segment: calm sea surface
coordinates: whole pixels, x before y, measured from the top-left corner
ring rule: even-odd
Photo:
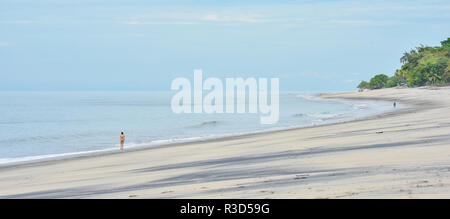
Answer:
[[[0,160],[0,165],[39,159],[45,159],[64,156],[73,156],[92,153],[119,150],[119,136],[121,131],[125,131],[126,139],[125,148],[152,147],[159,145],[250,133],[352,120],[387,111],[392,110],[391,103],[376,101],[365,101],[323,100],[304,93],[280,93],[280,118],[278,123],[271,125],[261,125],[259,121],[261,114],[174,114],[171,109],[170,103],[173,93],[169,92],[0,92]]]

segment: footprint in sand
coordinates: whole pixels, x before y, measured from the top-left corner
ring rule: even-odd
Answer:
[[[160,194],[172,193],[173,191],[168,190],[170,191],[165,191]]]

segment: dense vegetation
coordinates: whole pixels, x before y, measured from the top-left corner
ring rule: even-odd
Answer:
[[[397,69],[392,77],[382,74],[377,75],[371,78],[369,82],[363,81],[358,85],[358,88],[363,89],[377,89],[387,87],[393,87],[401,85],[415,86],[432,85],[450,83],[450,37],[441,42],[441,46],[433,47],[425,46],[421,45],[421,46],[404,53],[400,60],[402,64],[401,69]]]

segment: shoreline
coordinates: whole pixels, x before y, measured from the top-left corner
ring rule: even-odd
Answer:
[[[142,151],[168,147],[177,147],[185,145],[203,143],[209,143],[243,138],[274,133],[296,130],[300,130],[315,127],[320,127],[339,124],[345,124],[351,122],[369,120],[396,114],[405,111],[412,110],[420,105],[410,104],[406,107],[398,110],[393,109],[386,112],[382,111],[359,118],[351,118],[345,121],[336,121],[328,123],[290,127],[276,127],[275,129],[263,130],[255,132],[250,132],[238,134],[227,134],[211,137],[201,138],[203,137],[189,137],[192,138],[199,138],[191,141],[190,140],[171,143],[147,146],[137,146],[130,148],[126,148],[123,152],[115,148],[108,148],[91,151],[70,152],[61,154],[53,154],[24,157],[18,158],[46,157],[44,158],[38,158],[30,160],[12,162],[0,164],[0,170],[8,168],[12,168],[26,166],[46,165],[47,164],[87,158],[112,155],[113,154],[120,154],[138,151]],[[388,98],[352,98],[332,97],[332,96],[348,92],[339,92],[337,93],[319,93],[313,94],[313,96],[324,100],[353,100],[366,101],[392,101]]]
[[[324,98],[346,98],[387,100],[398,99],[400,104],[407,104],[411,107],[358,120],[300,128],[196,142],[142,149],[120,153],[72,158],[56,161],[49,161],[5,167],[0,167],[0,198],[185,198],[232,198],[236,199],[293,198],[450,198],[450,120],[447,116],[450,105],[450,88],[428,89],[419,88],[399,89],[394,88],[362,92],[349,92],[323,95]]]

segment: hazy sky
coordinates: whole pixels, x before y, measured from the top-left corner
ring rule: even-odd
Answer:
[[[345,0],[311,1],[225,0],[221,1],[203,0],[154,1],[148,0],[0,0],[0,90],[169,90],[171,81],[178,76],[193,78],[193,69],[202,69],[205,77],[280,77],[280,90],[289,91],[312,91],[353,90],[360,81],[369,79],[372,75],[382,73],[390,75],[401,66],[399,59],[404,51],[419,45],[438,45],[443,40],[450,36],[450,0],[411,0],[349,1]]]

